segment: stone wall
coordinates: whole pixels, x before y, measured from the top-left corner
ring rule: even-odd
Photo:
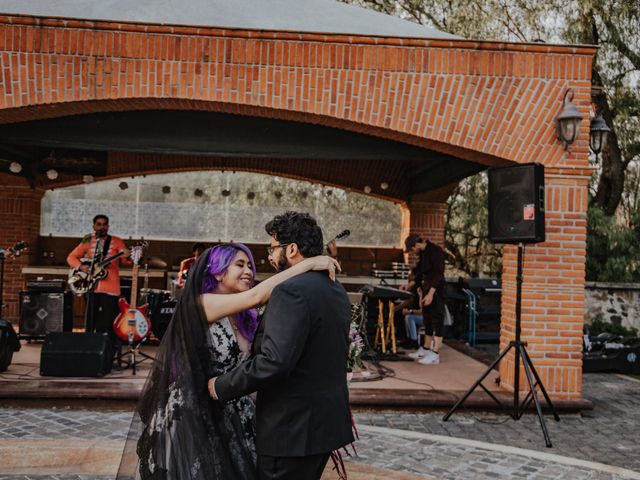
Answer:
[[[637,328],[640,332],[640,284],[618,283],[586,282],[585,291],[585,322],[590,323],[599,318],[604,321],[629,328],[630,327]]]

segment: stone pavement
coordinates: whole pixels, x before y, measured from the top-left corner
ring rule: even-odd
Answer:
[[[393,478],[412,479],[602,479],[606,480],[640,478],[640,452],[637,431],[640,420],[640,382],[612,374],[589,374],[584,377],[585,394],[594,404],[594,410],[580,414],[562,414],[559,424],[547,417],[554,448],[546,449],[536,416],[528,414],[516,422],[499,413],[459,411],[447,423],[441,420],[443,412],[358,410],[355,414],[362,438],[356,444],[358,455],[348,459],[352,480]],[[125,407],[95,406],[88,402],[83,406],[49,408],[43,405],[28,407],[15,400],[0,410],[0,480],[111,480],[115,473],[131,416],[129,403]],[[362,474],[363,468],[378,474]],[[56,451],[62,460],[54,460]]]
[[[446,422],[441,421],[445,411],[418,412],[372,411],[359,411],[355,421],[361,425],[371,425],[480,441],[529,449],[608,464],[640,472],[640,381],[613,374],[585,374],[583,378],[584,396],[593,402],[595,409],[577,414],[561,413],[561,422],[556,422],[549,414],[545,418],[554,448],[546,448],[537,416],[531,412],[518,421],[512,420],[501,412],[479,412],[460,409]]]

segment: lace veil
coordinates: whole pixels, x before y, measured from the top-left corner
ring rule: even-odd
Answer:
[[[133,417],[117,477],[118,480],[132,479],[201,480],[252,480],[257,478],[254,460],[243,444],[242,427],[239,417],[224,409],[222,404],[211,399],[207,390],[208,379],[219,374],[211,337],[200,299],[201,288],[206,275],[209,249],[197,259],[190,272],[172,320],[163,338]]]

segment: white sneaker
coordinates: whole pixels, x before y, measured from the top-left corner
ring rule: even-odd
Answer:
[[[427,351],[429,353],[422,358],[418,360],[417,360],[419,364],[424,365],[435,365],[439,364],[439,354],[435,352],[431,351]]]
[[[423,358],[429,350],[422,348],[424,347],[420,347],[414,352],[410,353],[407,355],[408,357],[416,360],[419,359]]]

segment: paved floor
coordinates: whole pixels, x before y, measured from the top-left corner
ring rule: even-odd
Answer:
[[[637,430],[640,423],[640,382],[612,374],[589,374],[584,376],[585,395],[594,403],[595,409],[582,414],[564,415],[559,423],[547,418],[554,448],[546,449],[536,415],[527,415],[518,422],[498,413],[459,411],[447,423],[441,420],[443,412],[357,410],[355,414],[362,438],[355,444],[359,454],[347,460],[351,463],[385,469],[392,472],[395,478],[420,479],[621,479],[640,478],[640,449]],[[94,406],[54,408],[22,406],[14,401],[0,410],[0,480],[104,480],[113,478],[131,415],[127,409]],[[37,464],[57,447],[66,463]],[[79,463],[74,464],[65,452],[76,452]],[[90,448],[102,462],[90,463]],[[358,476],[358,478],[386,478],[382,476]]]

